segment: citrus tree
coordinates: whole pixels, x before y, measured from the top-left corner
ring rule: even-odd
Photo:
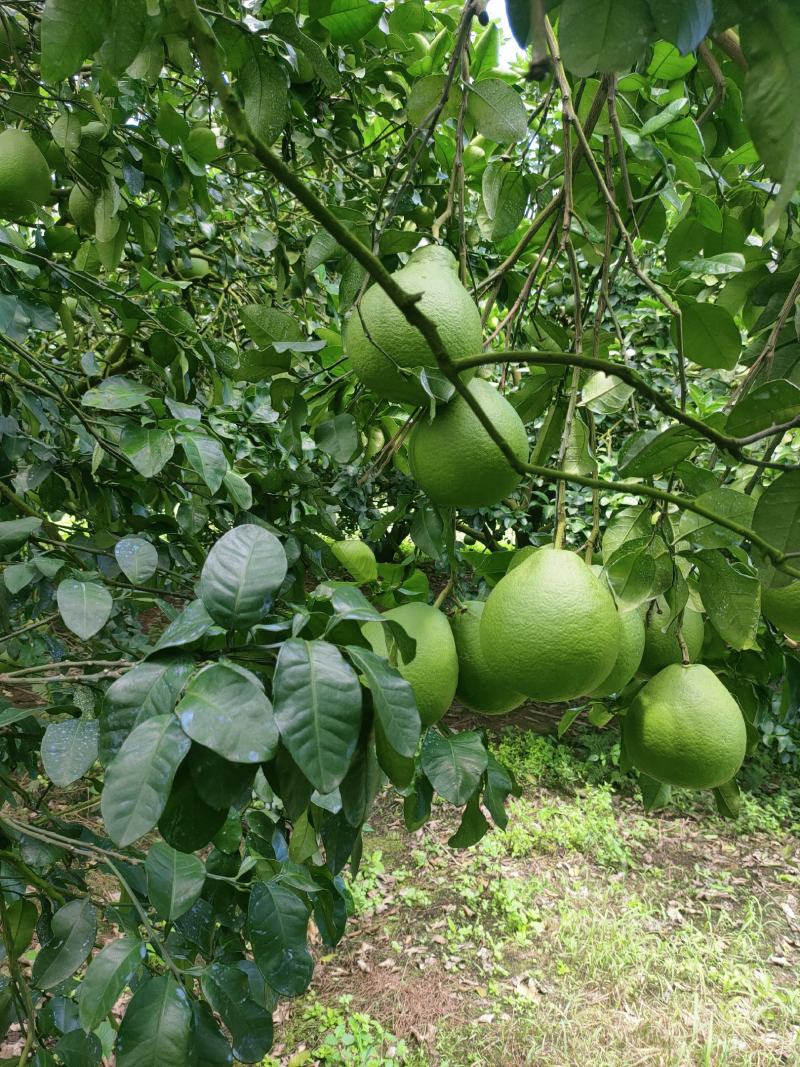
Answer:
[[[454,699],[487,716],[536,700],[567,703],[562,731],[585,709],[595,726],[622,723],[622,762],[637,769],[646,807],[667,804],[672,785],[714,789],[721,812],[736,814],[735,775],[748,749],[768,741],[790,767],[800,688],[800,301],[797,186],[800,179],[800,14],[789,0],[508,0],[508,23],[527,56],[508,65],[502,31],[481,2],[317,0],[267,4],[207,0],[11,0],[0,9],[0,558],[0,833],[1,1017],[20,1036],[9,1063],[91,1064],[111,1055],[121,1067],[258,1062],[270,1048],[276,1002],[304,992],[313,977],[312,940],[333,947],[344,935],[349,901],[344,872],[358,870],[362,828],[380,789],[392,788],[411,831],[425,823],[436,795],[459,810],[450,844],[469,847],[505,815],[515,784],[478,729],[458,731],[441,720]]]

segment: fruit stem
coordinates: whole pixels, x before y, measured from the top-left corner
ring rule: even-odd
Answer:
[[[453,589],[454,581],[452,575],[446,584],[435,599],[433,606],[435,609],[439,609]]]
[[[681,660],[683,666],[687,666],[691,663],[688,647],[683,632],[683,618],[682,616],[676,631],[678,641],[681,652]]]

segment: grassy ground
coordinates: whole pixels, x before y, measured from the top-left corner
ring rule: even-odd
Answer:
[[[773,790],[762,767],[752,772],[738,823],[721,822],[705,795],[679,794],[670,810],[647,816],[615,766],[613,746],[591,737],[571,748],[532,733],[504,732],[499,741],[500,754],[525,786],[506,832],[494,831],[473,849],[456,853],[444,844],[457,825],[455,813],[443,806],[424,830],[409,836],[399,821],[396,804],[387,798],[372,818],[360,874],[351,886],[356,914],[339,949],[320,959],[311,996],[283,1005],[270,1067],[327,1064],[367,1067],[483,1067],[530,1064],[539,1067],[756,1067],[800,1063],[800,784],[784,777],[780,791]]]

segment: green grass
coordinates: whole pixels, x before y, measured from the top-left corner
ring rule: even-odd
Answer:
[[[474,848],[456,853],[445,844],[458,821],[451,808],[437,804],[430,825],[413,837],[402,828],[395,800],[386,797],[371,821],[360,874],[350,884],[355,916],[343,943],[318,971],[313,995],[294,1003],[278,1039],[288,1051],[267,1062],[271,1067],[313,1064],[419,1067],[573,1067],[769,1067],[800,1062],[800,993],[794,976],[800,960],[796,914],[800,879],[797,851],[800,786],[778,779],[768,761],[752,765],[743,777],[742,815],[735,824],[719,818],[709,795],[677,791],[671,808],[652,816],[643,813],[632,777],[620,772],[613,734],[577,734],[571,745],[509,729],[494,747],[521,782],[524,795],[512,802],[508,829],[492,831]]]

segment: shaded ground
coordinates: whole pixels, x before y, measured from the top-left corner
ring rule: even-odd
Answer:
[[[283,1006],[270,1065],[335,1064],[458,1067],[531,1064],[540,1067],[685,1067],[689,1065],[751,1067],[800,1063],[800,812],[798,784],[745,794],[742,817],[736,825],[719,820],[705,796],[682,793],[671,810],[646,817],[636,799],[610,786],[620,780],[610,753],[590,753],[588,763],[548,738],[516,732],[502,735],[501,749],[526,786],[506,832],[495,831],[473,849],[457,853],[444,844],[457,825],[456,814],[442,805],[429,825],[411,836],[402,827],[395,804],[387,800],[372,819],[360,875],[351,886],[357,913],[339,950],[320,960],[311,996]]]

